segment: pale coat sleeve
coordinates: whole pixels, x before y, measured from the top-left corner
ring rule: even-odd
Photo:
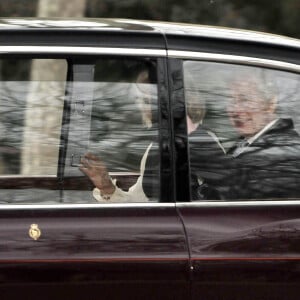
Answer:
[[[142,158],[140,166],[140,175],[137,180],[137,181],[134,185],[130,187],[128,191],[124,191],[116,186],[116,180],[113,181],[114,184],[116,188],[114,193],[111,195],[109,200],[104,200],[101,196],[100,190],[98,188],[94,188],[93,193],[94,198],[99,202],[102,203],[117,203],[140,202],[144,202],[149,201],[143,190],[143,186],[142,185],[145,168],[146,161],[151,147],[152,147],[152,143],[151,143],[146,150]]]

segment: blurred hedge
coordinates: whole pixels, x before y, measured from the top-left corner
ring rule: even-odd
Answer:
[[[251,0],[247,1],[235,0],[129,0],[81,0],[86,2],[85,17],[123,18],[127,18],[181,22],[225,26],[263,31],[300,38],[300,0]],[[38,0],[27,0],[25,1],[13,0],[0,1],[0,17],[24,17],[29,16],[33,17],[36,15]],[[63,1],[73,1],[71,0],[60,0]]]

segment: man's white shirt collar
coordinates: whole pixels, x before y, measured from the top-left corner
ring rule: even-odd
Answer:
[[[280,119],[276,119],[274,120],[269,123],[261,130],[252,137],[248,139],[247,140],[250,146],[254,141],[255,141],[267,131]]]

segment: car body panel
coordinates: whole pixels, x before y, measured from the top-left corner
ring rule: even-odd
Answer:
[[[189,185],[189,165],[185,163],[188,159],[188,140],[184,134],[187,130],[186,126],[185,113],[178,113],[175,104],[179,102],[184,93],[183,88],[184,84],[182,76],[175,76],[183,73],[182,60],[213,62],[221,62],[234,65],[238,64],[283,70],[290,72],[299,73],[299,51],[295,48],[285,48],[267,44],[262,46],[252,41],[241,40],[237,42],[225,40],[193,38],[177,35],[167,36],[169,48],[169,72],[172,79],[170,84],[173,107],[173,115],[175,131],[174,136],[177,161],[177,207],[184,223],[188,241],[191,259],[192,299],[204,298],[211,299],[294,299],[299,290],[299,273],[300,251],[299,247],[300,205],[298,199],[280,201],[276,200],[260,201],[260,199],[249,201],[242,201],[218,200],[190,202]]]
[[[193,295],[207,295],[208,299],[213,299],[213,288],[217,286],[223,299],[231,299],[238,296],[248,300],[256,297],[281,298],[292,299],[299,287],[299,275],[300,253],[299,244],[300,240],[299,229],[300,224],[299,215],[299,204],[273,203],[232,203],[219,203],[221,204],[204,203],[178,204],[188,233],[193,269],[194,287]],[[245,282],[247,282],[248,289],[245,289]]]
[[[69,208],[49,206],[14,208],[1,209],[1,228],[7,228],[1,231],[0,269],[1,279],[0,289],[4,290],[7,283],[17,286],[21,290],[26,288],[26,284],[36,284],[35,292],[39,291],[39,285],[46,286],[67,284],[76,285],[91,285],[97,294],[107,288],[107,296],[116,297],[113,292],[117,281],[120,285],[118,293],[126,293],[134,295],[136,290],[145,291],[150,284],[155,289],[151,297],[157,297],[161,294],[169,295],[180,294],[187,296],[187,282],[188,254],[182,225],[176,213],[174,204],[160,205],[154,204],[144,205],[123,205],[65,205]],[[32,224],[36,224],[42,233],[36,241],[28,234]],[[28,275],[28,267],[32,271]],[[66,287],[66,293],[70,292]],[[77,299],[83,296],[79,294]]]
[[[88,30],[93,31],[98,33],[107,31],[111,33],[118,32],[122,32],[135,33],[140,32],[146,34],[155,32],[171,36],[179,36],[215,39],[244,42],[243,41],[277,45],[300,48],[299,40],[278,35],[266,33],[237,29],[214,26],[209,26],[190,24],[143,20],[115,19],[95,19],[91,18],[87,19],[69,19],[41,18],[2,18],[0,21],[0,31],[24,31],[28,30],[33,31],[55,30],[60,32],[65,31],[82,31],[86,34]]]
[[[204,201],[190,202],[189,161],[183,73],[183,60],[189,60],[248,65],[299,73],[299,40],[262,33],[205,26],[121,19],[60,20],[56,19],[15,19],[0,20],[0,56],[5,57],[18,57],[67,58],[71,60],[94,59],[99,56],[114,57],[149,57],[157,59],[158,69],[160,136],[160,203],[149,203],[97,204],[92,196],[93,184],[82,176],[71,176],[64,178],[57,176],[0,176],[1,196],[12,191],[20,196],[27,194],[38,200],[30,204],[4,203],[0,205],[0,291],[5,299],[19,299],[20,294],[25,294],[32,299],[42,297],[47,299],[60,298],[80,299],[84,298],[140,299],[296,299],[300,289],[299,200],[269,201]],[[137,175],[117,175],[111,177],[118,179],[121,188],[127,189],[137,180]],[[85,193],[80,204],[72,203],[72,195],[80,190],[83,185]],[[41,236],[35,240],[29,235],[34,223],[41,231]],[[64,195],[70,192],[70,204],[61,203]],[[52,193],[46,195],[40,192],[41,187]],[[68,124],[69,111],[64,121]]]

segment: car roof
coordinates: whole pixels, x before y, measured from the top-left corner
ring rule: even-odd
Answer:
[[[151,33],[156,32],[167,36],[169,35],[186,36],[210,38],[218,39],[260,43],[296,48],[300,48],[300,40],[293,38],[268,33],[239,29],[202,25],[143,20],[125,19],[111,19],[79,18],[67,19],[53,18],[49,19],[43,18],[0,18],[0,33],[4,31],[23,31],[45,31],[49,30],[66,31],[84,31],[105,32],[109,31],[118,32],[130,32]]]

